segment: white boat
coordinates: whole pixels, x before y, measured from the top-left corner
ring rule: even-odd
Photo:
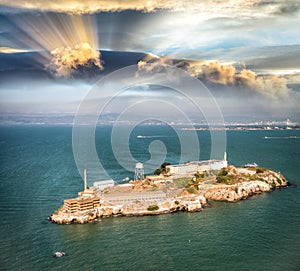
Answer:
[[[55,252],[54,257],[58,258],[61,257],[65,256],[66,255],[65,252],[61,251],[62,252]]]
[[[244,165],[244,167],[257,167],[258,166],[255,162],[253,163],[249,163]]]

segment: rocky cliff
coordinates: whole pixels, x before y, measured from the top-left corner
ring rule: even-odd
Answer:
[[[62,210],[57,213],[50,216],[49,217],[49,221],[59,224],[66,224],[77,223],[82,224],[94,221],[98,218],[100,217],[98,211],[99,210],[92,210],[88,212],[82,213],[75,213],[77,214],[65,212],[66,211]]]
[[[242,171],[242,180],[249,178],[247,181],[242,181],[235,184],[228,185],[220,184],[216,184],[207,191],[205,192],[204,196],[207,200],[226,201],[232,202],[247,198],[255,194],[264,192],[268,192],[272,189],[288,186],[288,183],[285,179],[282,174],[267,169],[254,171],[248,168],[246,172],[245,169],[238,169],[232,166],[229,172],[233,171],[237,174]]]

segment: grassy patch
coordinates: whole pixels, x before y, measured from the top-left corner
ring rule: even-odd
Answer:
[[[254,181],[258,179],[256,176],[252,175],[249,177],[250,182],[251,181]]]
[[[201,179],[205,177],[206,173],[197,173],[193,175],[198,179],[201,178]]]
[[[191,194],[195,194],[197,191],[195,187],[193,186],[189,186],[187,189],[187,191]]]
[[[266,170],[263,168],[256,168],[256,172],[257,174],[262,173]]]
[[[229,175],[225,175],[227,176],[217,176],[216,181],[217,183],[232,184],[236,183],[238,180],[234,177],[236,176]]]
[[[160,208],[156,205],[152,205],[148,206],[147,210],[150,211],[155,211],[159,209]]]
[[[183,188],[187,186],[191,180],[191,178],[189,177],[186,177],[182,178],[174,179],[173,182],[176,186],[178,188]]]
[[[277,182],[281,185],[282,184],[282,180],[278,178],[277,177]]]
[[[155,184],[153,184],[152,187],[153,188],[150,190],[155,191],[158,189],[158,186]]]

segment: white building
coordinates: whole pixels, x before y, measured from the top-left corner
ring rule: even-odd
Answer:
[[[166,166],[166,172],[171,175],[192,175],[198,172],[202,172],[212,170],[219,170],[223,168],[228,166],[227,157],[226,158],[226,153],[224,153],[224,159],[222,160],[212,160],[198,161],[194,161],[182,164],[172,165],[170,165]]]
[[[165,193],[161,191],[156,191],[158,192],[140,192],[128,193],[108,194],[104,194],[101,199],[102,201],[106,201],[112,203],[130,203],[138,201],[157,202],[158,202],[162,201],[166,199],[166,193]]]
[[[255,162],[253,163],[248,163],[243,166],[245,167],[258,167],[258,166]]]
[[[105,181],[101,181],[95,182],[94,181],[93,186],[98,189],[103,190],[108,187],[113,187],[115,184],[113,180],[103,180]]]
[[[197,172],[197,162],[189,162],[184,164],[168,165],[166,167],[166,173],[172,175],[186,175],[193,174]]]

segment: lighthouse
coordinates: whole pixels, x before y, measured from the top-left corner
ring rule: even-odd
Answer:
[[[227,153],[225,150],[223,160],[223,167],[227,167],[228,165],[227,157]]]

